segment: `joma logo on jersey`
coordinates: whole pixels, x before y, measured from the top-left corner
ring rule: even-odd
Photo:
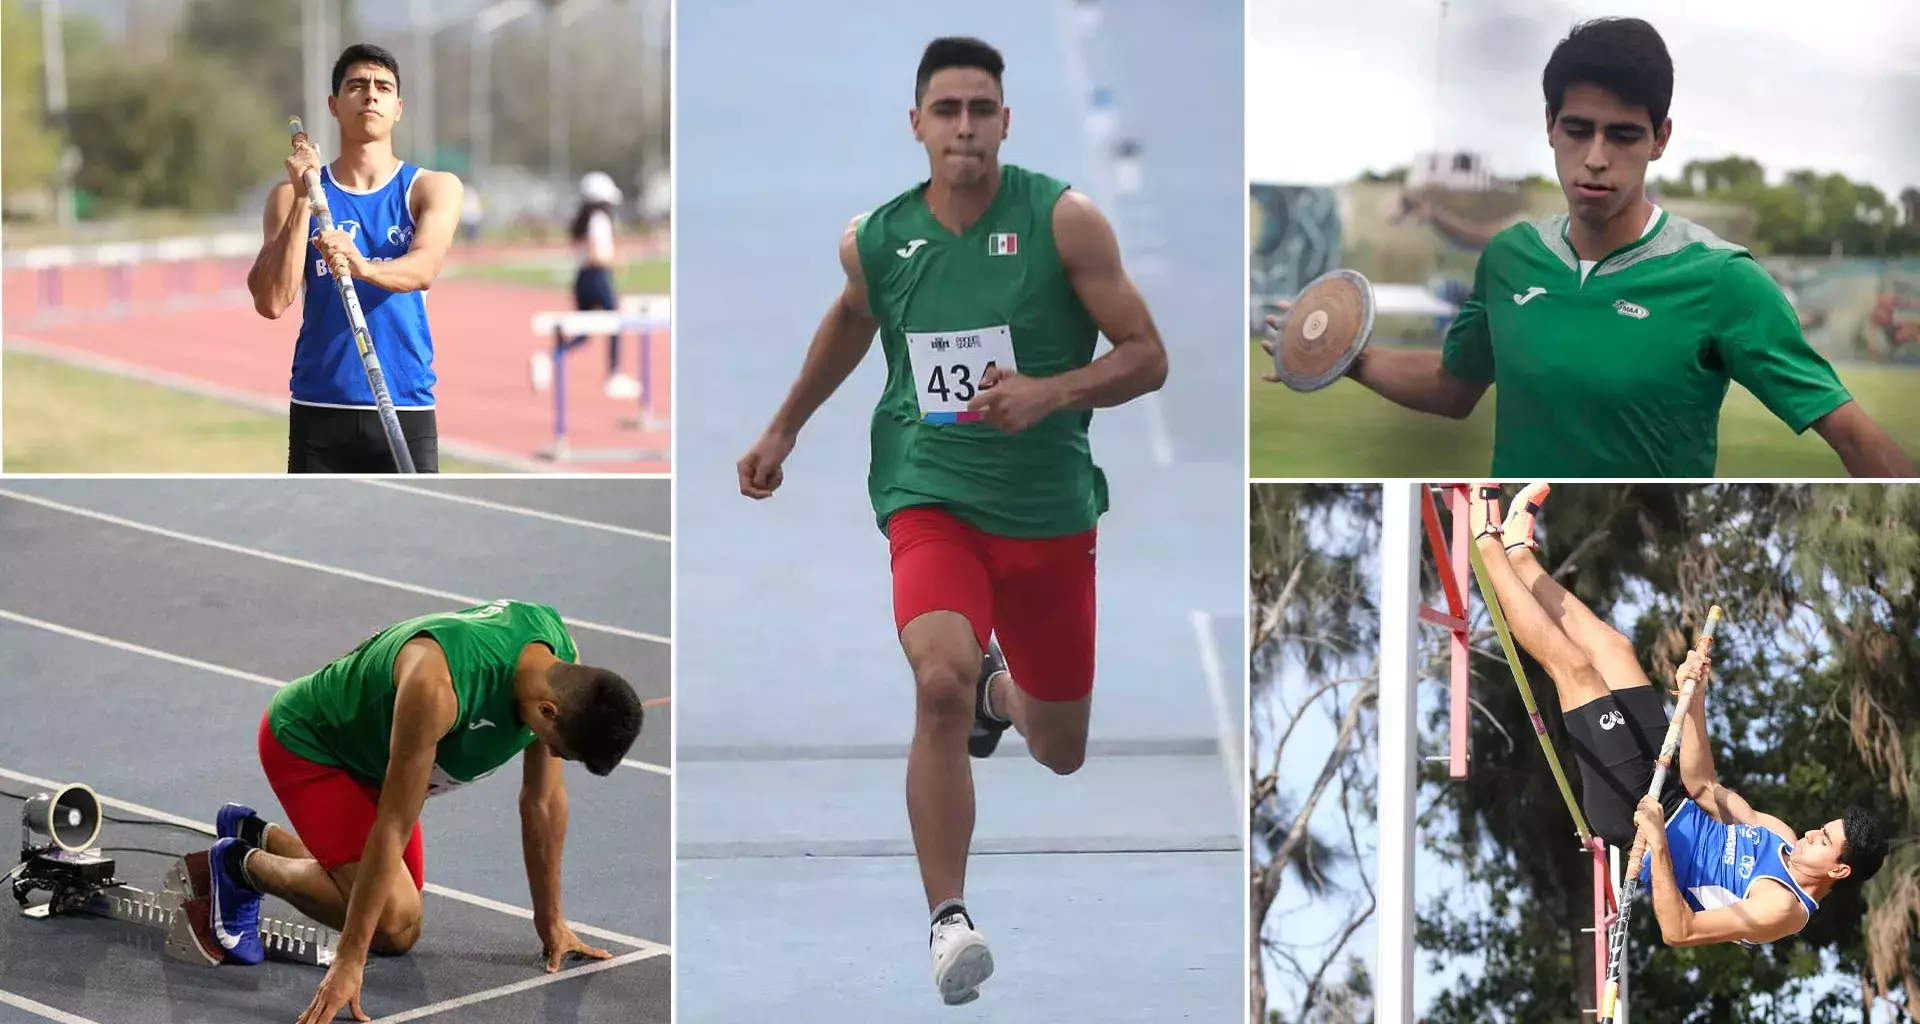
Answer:
[[[1649,316],[1649,312],[1645,308],[1623,300],[1617,300],[1614,304],[1615,310],[1622,315],[1644,320]]]

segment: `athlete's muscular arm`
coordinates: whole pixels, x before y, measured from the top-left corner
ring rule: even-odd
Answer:
[[[1075,293],[1112,348],[1087,366],[1046,379],[1057,409],[1083,410],[1116,406],[1163,387],[1169,366],[1164,345],[1146,303],[1126,271],[1112,226],[1092,201],[1081,193],[1070,190],[1063,192],[1051,215],[1055,244]]]
[[[1711,798],[1718,785],[1715,767],[1705,721],[1706,694],[1701,684],[1696,684],[1696,691],[1682,725],[1682,733],[1677,758],[1677,766],[1684,791],[1710,815],[1724,823],[1728,822],[1716,810]],[[1688,678],[1703,678],[1707,660],[1698,652],[1689,652],[1685,661],[1675,672],[1675,687],[1683,686]]]
[[[523,758],[523,782],[519,799],[523,851],[536,930],[542,940],[546,971],[557,971],[568,953],[578,953],[602,959],[611,956],[606,951],[584,946],[573,933],[563,914],[561,894],[561,863],[569,816],[569,804],[560,761],[544,743],[536,742],[527,748]]]
[[[458,716],[458,705],[444,653],[429,641],[414,640],[405,645],[396,661],[396,692],[388,766],[340,936],[336,956],[363,965],[389,890],[388,880],[402,870],[402,852],[419,817],[431,780],[438,741],[453,727]]]
[[[560,867],[569,813],[569,804],[560,762],[543,743],[537,741],[526,749],[523,760],[523,782],[519,797],[523,852],[537,929],[544,931],[549,924],[562,921]]]
[[[1406,408],[1456,419],[1466,419],[1491,384],[1459,379],[1446,372],[1442,364],[1442,354],[1437,351],[1398,350],[1369,345],[1355,362],[1349,374],[1353,379],[1384,397]]]
[[[1785,823],[1776,817],[1755,811],[1741,796],[1718,781],[1705,721],[1705,692],[1698,689],[1683,723],[1677,764],[1684,791],[1706,813],[1720,823],[1731,825],[1753,825],[1765,828],[1791,841],[1795,834]],[[1696,672],[1704,675],[1707,659],[1691,651],[1675,675],[1676,686],[1681,685],[1685,677]]]
[[[306,229],[310,218],[303,189],[297,194],[294,186],[279,183],[270,191],[265,207],[263,244],[248,274],[247,282],[256,312],[266,319],[279,319],[300,295],[304,284],[303,275],[307,253]]]
[[[309,171],[318,171],[322,165],[317,149],[310,142],[301,141],[285,161],[289,182],[272,188],[267,199],[263,222],[264,242],[248,275],[248,285],[257,313],[268,319],[278,319],[299,296],[304,282],[304,267],[307,254],[307,229],[310,219],[305,175]]]
[[[846,227],[839,244],[839,258],[846,279],[842,289],[818,326],[796,381],[756,444],[737,464],[741,493],[757,499],[768,498],[783,480],[781,465],[807,421],[849,376],[868,352],[880,325],[872,313],[857,245],[858,217]]]
[[[1903,478],[1916,476],[1915,465],[1885,430],[1854,401],[1849,401],[1814,422],[1812,426],[1840,457],[1848,473],[1854,477]]]
[[[853,372],[870,348],[880,325],[871,312],[868,293],[857,245],[858,220],[849,223],[840,241],[838,255],[846,281],[816,330],[797,380],[767,429],[794,438],[817,410]]]
[[[322,237],[341,245],[338,251],[346,254],[352,269],[352,276],[389,292],[411,292],[429,289],[440,272],[458,225],[464,190],[461,181],[452,173],[421,170],[415,180],[409,202],[416,230],[407,254],[389,261],[368,260],[342,232],[338,238]]]

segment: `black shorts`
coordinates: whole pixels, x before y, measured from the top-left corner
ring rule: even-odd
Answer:
[[[1670,718],[1660,694],[1650,685],[1618,690],[1563,714],[1572,749],[1582,774],[1582,807],[1591,829],[1608,843],[1625,851],[1631,848],[1636,831],[1633,820],[1635,808],[1646,795]],[[1687,800],[1676,763],[1669,771],[1659,798],[1668,818]]]
[[[377,410],[321,407],[292,403],[289,408],[288,473],[395,473],[397,469]],[[438,473],[436,412],[431,409],[401,409],[396,412],[415,467],[418,473]]]

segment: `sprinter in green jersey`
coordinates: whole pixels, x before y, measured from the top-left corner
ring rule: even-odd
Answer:
[[[1849,393],[1826,360],[1806,341],[1792,306],[1748,250],[1655,205],[1646,195],[1647,164],[1660,158],[1671,138],[1672,62],[1655,28],[1639,19],[1607,19],[1579,25],[1556,48],[1545,69],[1546,128],[1569,213],[1511,226],[1492,237],[1480,257],[1471,294],[1463,304],[1439,353],[1368,346],[1349,372],[1356,381],[1404,407],[1458,419],[1467,418],[1490,386],[1498,384],[1492,473],[1504,477],[1708,477],[1715,474],[1720,411],[1731,383],[1738,382],[1795,433],[1816,430],[1855,476],[1913,476],[1913,463]]]
[[[890,542],[896,629],[916,685],[916,725],[907,764],[907,803],[931,922],[929,943],[936,986],[949,1005],[969,1002],[992,970],[992,959],[964,904],[963,884],[975,818],[969,756],[989,756],[1007,727],[1019,730],[1035,760],[1064,775],[1084,761],[1093,682],[1095,525],[1108,506],[1107,481],[1093,459],[1087,434],[1093,409],[1121,404],[1161,387],[1167,371],[1165,351],[1148,309],[1125,271],[1112,228],[1094,205],[1061,180],[998,161],[1009,124],[999,52],[976,39],[944,38],[926,48],[917,73],[911,124],[930,161],[930,178],[851,222],[839,244],[846,285],[823,319],[789,397],[737,468],[742,494],[763,500],[782,484],[781,467],[803,425],[861,361],[878,333],[887,363],[887,381],[872,416],[868,489],[876,521]],[[1096,358],[1096,339],[1103,333],[1113,347]]]
[[[329,1021],[348,1004],[358,1017],[362,971],[369,954],[402,955],[418,941],[422,924],[423,840],[419,817],[424,801],[485,778],[517,756],[525,765],[519,807],[535,924],[550,972],[569,954],[604,959],[610,954],[582,943],[567,924],[561,905],[560,865],[568,807],[560,761],[581,761],[594,775],[607,776],[619,765],[641,730],[644,709],[630,685],[614,672],[578,664],[575,643],[554,608],[504,599],[468,609],[413,618],[380,630],[343,657],[279,690],[263,717],[257,738],[262,767],[293,828],[264,821],[252,808],[228,803],[216,817],[217,843],[185,859],[193,899],[188,906],[201,954],[210,963],[260,963],[259,904],[262,893],[278,896],[309,917],[339,931],[336,957],[301,1023]]]

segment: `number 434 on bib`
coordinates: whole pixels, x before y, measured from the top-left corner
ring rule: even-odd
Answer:
[[[988,370],[997,366],[1004,372],[1018,372],[1009,327],[1001,326],[958,332],[908,332],[906,336],[923,421],[933,423],[961,423],[981,421],[982,415],[968,410],[967,405],[979,392],[981,382]]]

